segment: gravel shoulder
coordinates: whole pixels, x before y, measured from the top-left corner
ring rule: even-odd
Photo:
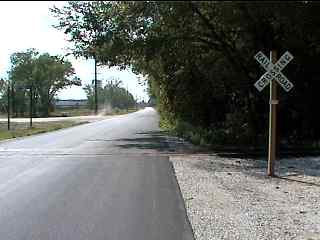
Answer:
[[[223,157],[213,154],[209,155],[203,154],[191,154],[187,155],[177,155],[169,157],[174,167],[175,171],[185,203],[189,219],[193,228],[196,240],[227,239],[293,239],[320,240],[320,158],[306,158],[284,159],[276,163],[276,171],[279,177],[275,178],[268,178],[265,173],[267,164],[266,160]]]

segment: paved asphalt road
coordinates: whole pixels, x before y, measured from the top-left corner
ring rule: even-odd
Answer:
[[[14,140],[5,141],[0,143],[0,239],[7,240],[103,240],[151,240],[155,239],[168,240],[186,240],[193,239],[192,231],[186,216],[183,200],[173,172],[173,167],[164,153],[169,149],[166,139],[159,133],[158,124],[158,117],[153,109],[148,108],[141,111],[50,133]]]

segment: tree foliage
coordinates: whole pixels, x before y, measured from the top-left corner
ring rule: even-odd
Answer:
[[[26,51],[13,53],[10,58],[12,67],[9,72],[9,81],[12,89],[13,101],[13,109],[16,114],[23,113],[26,108],[28,102],[27,98],[31,88],[32,88],[38,112],[43,116],[48,116],[50,106],[55,95],[61,90],[72,85],[81,85],[81,82],[79,78],[75,77],[75,73],[71,63],[57,56],[52,56],[47,53],[40,54],[34,49],[29,49]]]
[[[115,108],[120,109],[128,109],[134,107],[136,103],[133,96],[129,91],[122,87],[122,81],[116,78],[113,78],[108,80],[104,86],[98,86],[97,90],[98,94],[98,105],[99,109],[104,110],[110,110]],[[89,107],[94,110],[95,102],[95,90],[94,85],[85,85],[84,89],[86,93],[88,99]]]
[[[57,18],[59,23],[56,27],[63,30],[74,44],[76,54],[84,56],[93,55],[103,64],[110,66],[132,67],[135,72],[145,75],[148,80],[150,94],[156,97],[158,106],[162,117],[172,123],[187,122],[193,126],[212,131],[221,130],[230,143],[244,142],[248,144],[255,144],[266,140],[268,113],[268,90],[258,93],[253,85],[264,71],[253,59],[254,54],[260,50],[266,54],[273,49],[277,50],[280,57],[287,49],[296,57],[283,72],[295,85],[294,90],[288,94],[279,89],[279,103],[280,134],[283,140],[294,143],[310,140],[320,140],[320,113],[314,111],[319,101],[319,83],[318,79],[320,68],[316,67],[319,60],[319,27],[320,20],[319,15],[320,3],[302,1],[274,2],[203,2],[199,1],[179,2],[148,1],[144,2],[70,2],[61,9],[53,8],[52,13]]]

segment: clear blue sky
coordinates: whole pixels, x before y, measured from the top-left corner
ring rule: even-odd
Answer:
[[[56,22],[56,21],[49,12],[49,8],[55,5],[59,7],[63,6],[66,2],[58,1],[0,1],[0,29],[1,33],[0,46],[0,77],[7,77],[6,73],[10,67],[10,56],[13,52],[25,50],[29,48],[35,48],[41,52],[48,52],[53,55],[58,54],[62,55],[66,53],[66,48],[71,44],[66,40],[67,36],[51,26]],[[120,71],[115,68],[110,69],[107,67],[102,68],[98,68],[98,78],[103,79],[107,79],[110,77],[119,77],[123,82],[123,87],[127,87],[132,94],[140,99],[148,100],[146,88],[138,84],[138,77],[129,70],[124,71]],[[94,60],[75,59],[71,56],[67,57],[72,63],[78,77],[80,77],[83,85],[90,83],[94,77]],[[61,99],[82,99],[87,97],[81,87],[72,87],[61,91],[57,96]]]

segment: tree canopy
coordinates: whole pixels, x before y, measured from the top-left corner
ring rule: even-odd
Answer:
[[[9,72],[9,80],[13,94],[13,102],[14,112],[18,113],[19,109],[23,112],[26,107],[27,90],[33,89],[33,93],[37,104],[37,109],[42,116],[48,116],[49,112],[49,109],[53,99],[60,90],[72,85],[81,85],[80,79],[75,76],[75,72],[71,63],[57,56],[52,56],[47,53],[40,54],[34,49],[29,49],[25,51],[13,53],[11,56],[11,68]]]
[[[285,74],[296,86],[288,95],[279,90],[280,104],[279,103],[280,133],[283,141],[294,143],[309,140],[320,140],[320,113],[313,110],[317,108],[319,84],[318,78],[320,69],[317,65],[319,58],[320,19],[319,14],[320,4],[316,2],[302,1],[262,2],[251,1],[245,2],[203,2],[199,1],[179,2],[150,1],[140,2],[121,2],[98,1],[96,2],[70,2],[62,8],[52,8],[52,13],[58,20],[57,28],[63,30],[74,44],[74,54],[81,56],[95,56],[100,63],[110,66],[132,67],[136,72],[144,75],[148,82],[150,95],[156,97],[161,117],[173,124],[184,122],[214,133],[218,132],[230,143],[244,142],[248,144],[256,144],[266,140],[268,112],[268,91],[257,92],[253,85],[264,71],[252,57],[260,50],[266,54],[273,49],[277,50],[279,57],[288,49],[296,58],[286,67]]]
[[[115,108],[120,109],[127,109],[131,108],[135,106],[136,102],[132,94],[126,89],[122,87],[122,81],[117,78],[113,77],[106,81],[105,85],[98,85],[97,91],[98,93],[98,108],[102,111],[110,111]],[[88,99],[89,107],[94,110],[95,103],[94,96],[95,92],[94,85],[87,84],[83,89],[85,90]]]

